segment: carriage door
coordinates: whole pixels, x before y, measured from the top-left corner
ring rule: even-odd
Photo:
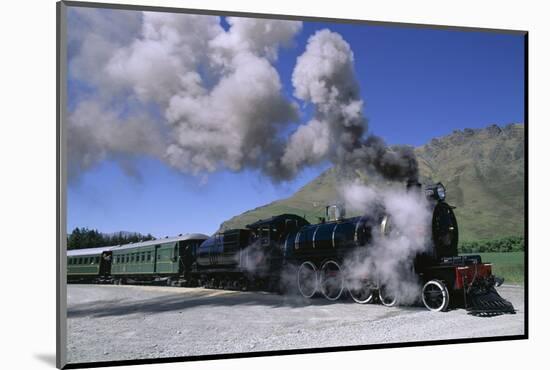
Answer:
[[[154,249],[153,262],[153,273],[158,273],[157,263],[159,260],[159,248],[162,246],[158,245],[155,245]]]
[[[99,275],[102,276],[106,275],[110,275],[111,270],[112,258],[112,252],[103,252],[100,257],[98,262],[96,263],[99,263]],[[92,257],[95,258],[97,257]]]

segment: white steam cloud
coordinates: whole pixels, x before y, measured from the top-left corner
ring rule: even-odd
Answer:
[[[416,256],[422,253],[430,253],[432,246],[430,230],[432,213],[428,201],[422,192],[414,190],[408,191],[401,188],[379,188],[369,187],[356,183],[352,183],[342,186],[341,193],[348,208],[366,214],[375,214],[382,207],[384,214],[388,215],[388,222],[389,232],[383,234],[381,228],[373,230],[372,241],[366,248],[359,248],[347,258],[344,264],[346,271],[351,282],[359,282],[365,278],[380,286],[384,286],[386,293],[397,298],[400,304],[412,304],[418,299],[421,287],[413,268],[413,263]]]
[[[398,180],[416,176],[416,160],[410,148],[389,149],[377,136],[365,137],[367,125],[363,112],[363,105],[355,75],[353,53],[348,43],[338,34],[325,29],[311,35],[304,53],[298,58],[292,77],[295,98],[314,107],[314,117],[307,123],[299,125],[299,104],[285,96],[279,74],[275,66],[281,47],[292,47],[295,35],[301,31],[302,22],[229,17],[225,28],[220,17],[212,16],[77,8],[69,10],[69,79],[76,83],[78,96],[74,96],[69,119],[70,176],[74,177],[103,160],[145,155],[152,156],[185,173],[200,175],[224,168],[237,172],[247,168],[256,169],[276,182],[291,179],[305,167],[329,160],[344,168],[374,169],[388,179]],[[289,135],[289,124],[297,125],[296,130]]]
[[[298,119],[297,105],[284,97],[279,76],[273,65],[280,47],[291,45],[293,37],[301,28],[301,22],[239,18],[226,18],[230,29],[224,30],[219,17],[195,15],[79,9],[70,14],[72,52],[70,56],[70,77],[96,90],[96,94],[88,94],[78,101],[69,118],[70,175],[74,176],[105,159],[140,154],[151,155],[184,172],[195,174],[226,168],[237,171],[247,167],[257,168],[270,176],[277,177],[277,158],[282,150],[277,134],[287,124]],[[125,21],[118,27],[114,22],[102,27],[107,20],[119,17]],[[134,128],[138,129],[127,137],[122,134]],[[80,113],[89,111],[93,107],[93,117]],[[135,116],[145,117],[137,123]]]
[[[354,55],[348,43],[338,34],[325,29],[314,34],[309,40],[305,52],[298,59],[292,78],[296,97],[315,106],[315,117],[307,124],[299,127],[295,134],[291,136],[282,159],[283,165],[294,173],[299,172],[302,167],[317,163],[327,158],[342,168],[367,170],[371,169],[390,180],[402,180],[417,177],[417,162],[412,148],[404,147],[388,148],[381,138],[372,135],[366,138],[367,124],[363,110],[364,105],[354,71]]]

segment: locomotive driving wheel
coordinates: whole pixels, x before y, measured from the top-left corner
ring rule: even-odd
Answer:
[[[320,288],[321,292],[326,299],[333,301],[338,300],[341,296],[344,290],[344,280],[342,271],[339,264],[333,260],[329,260],[324,263],[321,268],[320,273]]]
[[[300,266],[297,273],[297,281],[298,289],[302,295],[306,298],[311,298],[316,293],[317,289],[317,270],[314,264],[309,261],[304,261]]]
[[[365,279],[359,279],[355,280],[348,281],[347,285],[348,291],[351,297],[356,303],[363,304],[369,303],[373,300],[374,294],[374,288],[372,284],[369,280]]]
[[[379,297],[380,301],[384,306],[391,307],[395,306],[397,303],[397,295],[392,292],[385,286],[381,285],[379,289]]]
[[[422,300],[424,304],[429,310],[437,312],[446,311],[448,307],[450,299],[448,291],[445,285],[442,281],[433,279],[429,281],[423,286],[422,293]]]

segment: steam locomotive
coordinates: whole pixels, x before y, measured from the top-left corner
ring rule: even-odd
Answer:
[[[305,299],[320,295],[333,302],[348,294],[355,302],[363,304],[377,300],[384,305],[393,306],[400,303],[401,297],[374,273],[365,270],[362,274],[350,274],[344,261],[355,253],[368,252],[374,237],[390,235],[392,231],[392,221],[382,208],[363,216],[346,218],[344,208],[338,205],[327,206],[325,217],[316,224],[310,224],[305,218],[292,214],[282,214],[247,225],[245,229],[226,230],[209,237],[194,234],[164,242],[159,240],[118,247],[111,247],[101,252],[97,269],[103,275],[90,278],[120,283],[138,281],[164,281],[169,284],[245,290],[250,289],[262,289],[277,291],[295,288]],[[490,263],[483,263],[479,255],[458,256],[458,226],[452,206],[445,202],[446,192],[442,183],[423,188],[432,210],[430,247],[428,251],[417,254],[407,267],[421,288],[416,299],[431,311],[446,311],[451,305],[464,307],[474,314],[514,313],[514,307],[500,296],[495,289],[503,281],[493,276]],[[68,251],[69,265],[69,281],[76,279],[71,272],[72,254],[83,256],[84,250]],[[417,182],[407,184],[410,191],[423,191]]]

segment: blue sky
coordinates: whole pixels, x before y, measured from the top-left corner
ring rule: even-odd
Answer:
[[[445,135],[457,129],[484,127],[493,123],[504,125],[513,122],[524,122],[524,66],[523,37],[519,35],[422,29],[417,28],[313,22],[304,22],[303,28],[297,36],[293,47],[281,50],[275,66],[283,83],[285,95],[291,98],[293,92],[291,77],[298,56],[303,53],[308,39],[317,30],[327,28],[342,35],[350,45],[355,57],[355,68],[365,106],[365,114],[369,121],[369,131],[383,138],[390,144],[422,145],[434,137]],[[306,170],[291,182],[275,185],[251,169],[236,173],[224,170],[210,175],[207,182],[203,183],[196,177],[180,173],[156,159],[144,155],[132,159],[139,171],[139,178],[127,176],[116,163],[110,160],[103,161],[84,172],[78,179],[68,184],[68,231],[77,226],[93,228],[106,232],[122,230],[149,233],[159,237],[189,232],[213,233],[222,221],[242,212],[290,195],[330,165],[325,163]],[[74,106],[76,98],[89,93],[89,87],[75,80],[69,80],[69,109]],[[304,109],[302,119],[308,116],[308,109]]]

